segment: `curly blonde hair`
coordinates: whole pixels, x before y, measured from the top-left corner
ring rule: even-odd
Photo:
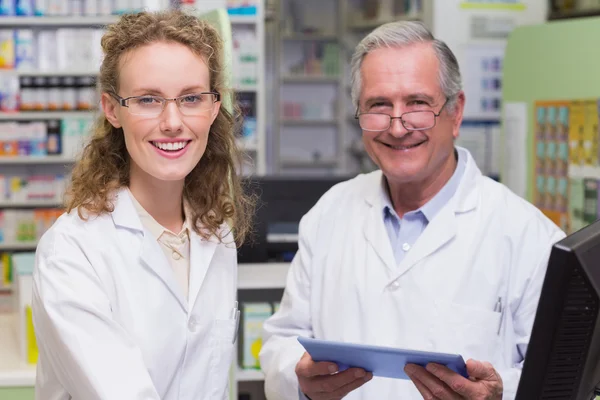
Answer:
[[[221,241],[230,232],[222,232],[221,227],[226,221],[233,230],[235,243],[240,246],[249,232],[255,199],[247,195],[243,188],[237,171],[241,171],[243,156],[236,143],[236,134],[239,129],[240,111],[234,103],[232,112],[222,106],[209,132],[207,147],[200,161],[185,179],[183,198],[189,203],[192,216],[191,224],[196,232],[204,238],[215,236]],[[177,10],[156,12],[142,12],[122,16],[118,22],[109,26],[101,41],[104,57],[100,70],[99,88],[102,93],[111,92],[117,93],[119,89],[119,63],[122,56],[129,51],[156,42],[174,42],[182,44],[204,59],[210,71],[210,90],[221,93],[222,99],[232,95],[226,87],[223,64],[223,42],[214,28],[197,17]],[[66,208],[68,212],[76,209],[80,217],[84,218],[83,210],[95,215],[113,211],[112,195],[120,188],[129,185],[130,160],[126,147],[122,129],[113,127],[102,114],[96,122],[91,139],[73,169],[70,185],[66,193]]]

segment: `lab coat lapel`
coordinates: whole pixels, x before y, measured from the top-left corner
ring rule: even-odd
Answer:
[[[140,257],[144,265],[158,276],[176,299],[187,314],[187,306],[181,289],[175,278],[175,275],[162,249],[154,237],[146,230],[143,231],[143,241],[140,254]]]
[[[213,257],[218,245],[217,239],[213,238],[209,240],[202,239],[196,232],[192,231],[190,243],[190,268],[189,291],[189,309],[192,310],[205,278]]]
[[[139,256],[144,267],[147,268],[160,278],[167,288],[178,301],[182,308],[187,312],[187,306],[169,263],[155,238],[143,227],[129,194],[127,187],[119,191],[114,203],[113,220],[116,226],[138,231],[142,236],[142,243]]]
[[[433,219],[427,226],[412,248],[406,255],[400,264],[399,274],[395,279],[407,272],[425,258],[430,256],[446,245],[456,236],[458,228],[458,218],[460,218],[460,214],[468,212],[476,208],[479,200],[479,194],[481,182],[481,173],[477,167],[469,152],[457,146],[457,149],[466,160],[466,166],[463,176],[455,194]]]
[[[396,265],[392,247],[390,241],[384,222],[382,205],[380,199],[379,186],[381,183],[381,174],[380,179],[372,181],[377,183],[370,189],[365,192],[370,194],[365,199],[368,207],[366,220],[364,226],[364,236],[385,266],[392,271],[396,271]]]
[[[445,206],[429,223],[412,248],[406,255],[400,264],[398,272],[402,275],[408,271],[420,261],[429,256],[441,248],[454,238],[457,231],[457,225],[455,213],[455,207],[450,203]]]

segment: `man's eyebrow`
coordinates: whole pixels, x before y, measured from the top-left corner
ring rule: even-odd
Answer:
[[[428,94],[421,92],[416,92],[418,93],[413,93],[402,98],[406,101],[422,100],[426,101],[430,103],[435,103],[435,98]]]
[[[389,102],[389,99],[385,97],[379,96],[375,97],[373,97],[366,99],[365,104],[366,106],[370,105],[374,103],[381,102]]]

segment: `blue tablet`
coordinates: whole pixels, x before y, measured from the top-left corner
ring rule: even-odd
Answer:
[[[357,367],[373,373],[374,376],[402,379],[410,379],[404,372],[405,365],[409,363],[424,366],[432,362],[446,366],[464,377],[468,378],[465,361],[461,355],[411,350],[341,342],[336,342],[303,337],[298,337],[298,340],[315,361],[326,361],[336,363],[341,371],[353,367]]]

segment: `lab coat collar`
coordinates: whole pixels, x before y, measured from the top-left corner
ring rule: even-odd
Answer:
[[[456,149],[460,157],[466,160],[465,170],[456,192],[452,199],[455,212],[460,213],[470,211],[476,207],[479,197],[479,192],[477,184],[478,178],[482,175],[470,153],[467,149],[456,146]],[[382,210],[384,205],[381,196],[381,182],[383,177],[380,169],[372,174],[376,176],[373,180],[373,187],[365,191],[365,200],[368,205]]]
[[[171,293],[175,297],[182,308],[187,314],[188,306],[182,292],[178,285],[172,270],[170,264],[155,237],[147,230],[143,226],[128,189],[125,187],[117,191],[113,202],[114,206],[112,217],[116,227],[131,229],[142,233],[142,243],[139,256],[144,266],[154,273],[160,278]],[[193,257],[194,253],[191,249],[190,266],[194,263]],[[189,296],[193,295],[190,290]],[[194,240],[190,237],[192,244]],[[190,249],[194,248],[191,244]]]
[[[129,189],[126,187],[122,187],[114,194],[113,203],[114,209],[111,215],[116,226],[118,226],[143,232],[144,230],[143,226],[134,205],[133,201],[130,196]]]
[[[208,270],[211,264],[212,259],[219,243],[216,237],[212,236],[208,239],[204,239],[192,229],[190,231],[190,267],[189,284],[188,305],[190,310],[193,309]]]
[[[469,152],[463,148],[457,147],[459,156],[466,160],[466,167],[460,183],[454,195],[432,220],[400,264],[396,266],[393,250],[385,228],[381,211],[383,205],[380,194],[380,187],[382,176],[381,170],[375,173],[371,182],[372,186],[365,191],[366,195],[365,200],[370,209],[364,228],[364,233],[366,238],[385,265],[393,274],[395,279],[409,270],[421,260],[441,248],[455,236],[457,229],[456,215],[476,209],[479,199],[479,191],[478,180],[481,174]]]

